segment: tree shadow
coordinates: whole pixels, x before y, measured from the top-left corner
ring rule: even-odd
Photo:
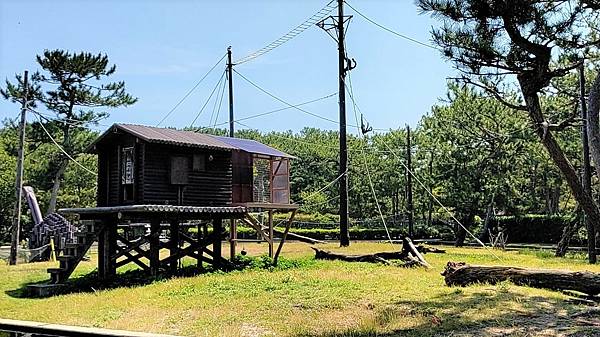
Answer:
[[[47,284],[49,281],[43,281],[22,283],[18,288],[10,290],[6,290],[5,294],[14,298],[44,298],[74,293],[93,293],[98,291],[126,287],[130,288],[144,286],[158,281],[165,280],[177,277],[191,277],[205,274],[216,273],[225,273],[238,270],[251,269],[269,269],[273,268],[286,269],[295,266],[286,259],[281,259],[280,264],[276,267],[273,266],[272,259],[267,256],[250,257],[238,255],[235,260],[219,268],[215,268],[209,264],[200,269],[195,265],[189,265],[181,267],[175,272],[170,272],[163,269],[158,276],[151,276],[147,271],[140,269],[131,269],[123,272],[119,272],[112,278],[105,280],[99,280],[97,270],[95,270],[86,274],[70,278],[46,296],[42,297],[32,294],[29,290],[27,286]]]
[[[300,333],[298,337],[376,337],[427,336],[491,336],[567,336],[571,337],[600,336],[600,318],[596,311],[586,314],[581,305],[558,299],[539,296],[525,297],[515,292],[499,287],[466,294],[459,288],[450,293],[439,295],[430,299],[398,301],[382,308],[376,308],[373,316],[366,319],[359,327],[346,330],[328,331],[317,333]],[[394,328],[401,319],[419,322],[408,327]],[[509,309],[515,302],[522,305],[517,310]],[[490,311],[496,311],[490,318]],[[485,315],[478,314],[487,311]],[[573,315],[576,311],[580,314]]]
[[[205,268],[201,270],[194,266],[188,266],[180,269],[175,273],[168,273],[164,272],[157,276],[152,276],[142,269],[134,269],[118,273],[112,278],[105,280],[99,280],[97,270],[76,277],[72,277],[66,282],[62,284],[54,290],[47,297],[76,293],[93,293],[98,291],[126,287],[135,287],[147,285],[155,282],[176,277],[188,277],[215,272],[213,268]],[[22,283],[18,288],[4,291],[6,295],[16,298],[42,298],[33,294],[32,295],[27,286],[47,284],[47,280],[43,281]]]

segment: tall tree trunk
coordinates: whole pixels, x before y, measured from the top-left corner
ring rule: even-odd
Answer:
[[[68,159],[64,159],[59,165],[59,168],[55,174],[50,198],[48,207],[46,215],[47,214],[55,213],[56,209],[57,199],[58,193],[60,186],[61,181],[68,165]]]
[[[595,173],[598,178],[600,178],[599,170],[600,168],[600,100],[600,73],[599,73],[592,85],[589,95],[588,112],[588,123],[587,121],[588,136],[590,148],[590,152],[595,168],[596,168]]]
[[[461,226],[457,223],[456,222],[455,233],[456,238],[455,245],[456,247],[460,247],[464,246],[464,243],[466,239],[467,233],[467,229],[471,227],[472,222],[473,218],[473,215],[469,214],[462,219],[462,226]],[[463,228],[464,225],[467,228]]]
[[[479,236],[479,240],[483,242],[487,242],[489,240],[489,236],[491,220],[491,216],[493,211],[494,199],[495,195],[493,194],[489,203],[486,209],[486,214],[482,231]]]
[[[552,159],[564,176],[574,197],[582,208],[584,212],[594,224],[596,230],[600,230],[600,211],[596,203],[590,195],[586,193],[582,183],[575,169],[566,156],[550,130],[543,127],[547,122],[544,118],[538,96],[537,92],[530,90],[528,83],[523,83],[520,78],[520,84],[525,100],[530,118],[533,123],[535,131]]]
[[[581,227],[583,218],[583,214],[579,206],[576,211],[573,219],[567,223],[563,229],[563,233],[559,242],[558,242],[555,254],[556,257],[563,257],[565,256],[572,237],[579,229]]]

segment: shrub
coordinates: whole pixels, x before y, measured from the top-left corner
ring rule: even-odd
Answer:
[[[494,225],[498,225],[502,229],[506,231],[509,242],[518,243],[556,243],[560,240],[564,227],[572,220],[572,216],[562,215],[551,215],[525,214],[527,215],[507,216],[499,216],[492,219]],[[580,244],[582,238],[577,234],[571,242]]]

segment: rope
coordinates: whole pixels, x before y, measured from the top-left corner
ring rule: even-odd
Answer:
[[[399,37],[412,42],[431,49],[438,50],[436,47],[426,43],[420,41],[403,34],[397,32],[380,24],[366,16],[366,15],[359,11],[355,8],[345,1],[346,5],[359,15],[369,22],[378,27],[382,29]]]
[[[250,54],[235,61],[234,64],[239,65],[248,62],[273,50],[289,41],[299,35],[306,30],[314,25],[325,17],[337,7],[335,0],[331,0],[322,8],[302,23],[287,33],[260,49]]]
[[[70,154],[65,151],[63,147],[58,144],[45,127],[42,122],[41,117],[36,113],[38,112],[34,112],[40,123],[39,124],[43,130],[50,139],[59,150],[69,159],[84,170],[85,171],[95,176],[98,176],[97,172],[92,171],[83,165],[73,158]]]
[[[225,71],[223,71],[223,72],[217,83],[211,92],[205,103],[204,103],[199,112],[198,112],[193,120],[190,125],[190,129],[194,124],[202,113],[212,97],[216,91],[216,89],[220,86],[221,82],[225,76]]]
[[[337,124],[339,123],[335,120],[324,117],[293,105],[264,89],[258,85],[247,78],[236,70],[234,68],[234,72],[244,79],[247,82],[262,92],[273,98],[278,101],[289,106],[291,108],[293,108],[304,113],[323,120]]]
[[[255,118],[260,117],[282,111],[309,104],[329,98],[337,95],[337,92],[322,97],[301,103],[296,104],[292,106],[288,106],[265,112],[252,115],[234,120],[235,123],[241,121]],[[216,124],[212,125],[213,130],[216,126],[220,126],[229,124],[229,121]],[[205,127],[197,129],[200,131],[210,129],[210,127]],[[216,123],[216,117],[215,120]]]
[[[160,126],[188,97],[203,81],[218,65],[226,56],[228,54],[224,54],[208,71],[187,93],[180,99],[177,103],[156,125],[156,126]]]
[[[361,134],[363,139],[362,138],[361,146],[363,158],[363,165],[367,174],[367,176],[372,194],[376,203],[377,209],[380,216],[385,229],[391,246],[394,247],[393,241],[384,217],[375,191],[370,172],[366,159],[365,147],[366,139],[360,127],[356,127],[360,138]],[[353,97],[353,93],[350,75],[348,73],[348,78],[350,87],[349,94],[352,100],[353,104],[353,110],[357,126],[359,123],[357,112],[357,108],[356,103]],[[348,91],[345,81],[344,82],[344,88]]]
[[[216,114],[214,119],[214,123],[212,127],[213,132],[215,130],[218,119],[220,113],[223,100],[226,86],[228,82],[228,79],[226,75],[224,82],[223,80],[223,85],[220,98],[218,103],[218,107],[216,110]],[[212,118],[215,113],[215,109],[213,106],[213,112],[211,115],[211,120],[212,122]],[[215,101],[215,105],[216,107],[217,100],[216,98]]]

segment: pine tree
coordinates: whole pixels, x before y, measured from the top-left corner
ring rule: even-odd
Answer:
[[[105,83],[105,79],[115,73],[116,65],[110,65],[107,55],[84,52],[72,53],[62,50],[46,50],[43,54],[36,57],[37,62],[42,69],[32,74],[30,91],[34,100],[33,107],[40,105],[45,107],[50,113],[55,114],[54,118],[45,118],[44,125],[49,130],[65,151],[74,158],[82,152],[91,140],[87,137],[81,137],[83,131],[90,126],[109,116],[105,108],[114,108],[128,106],[134,104],[138,99],[125,92],[125,85],[123,81]],[[70,161],[66,155],[60,154],[54,161],[52,190],[47,213],[55,212],[57,196],[64,173]],[[7,100],[18,101],[22,96],[23,88],[22,79],[17,75],[16,83],[6,82],[6,88],[0,89],[0,93]]]

